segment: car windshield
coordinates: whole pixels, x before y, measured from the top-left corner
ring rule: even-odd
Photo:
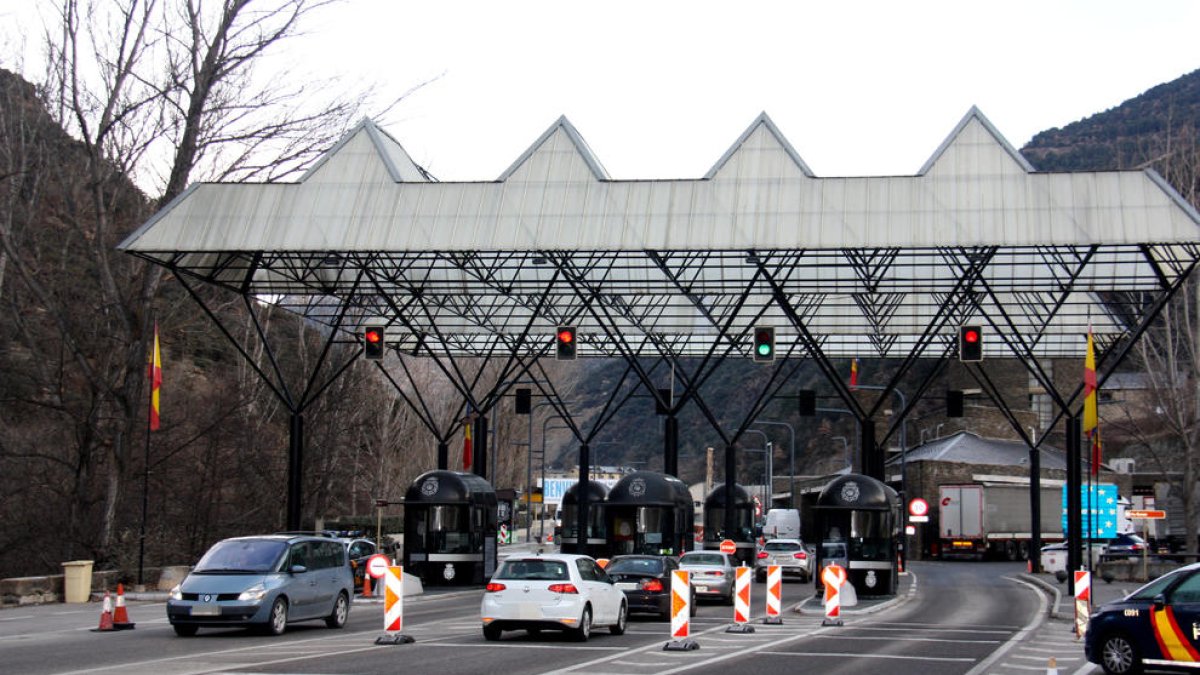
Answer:
[[[222,541],[210,548],[197,564],[192,572],[201,574],[240,573],[261,573],[275,571],[287,547],[285,542],[276,540],[234,539]]]
[[[1165,589],[1175,581],[1182,574],[1187,574],[1182,570],[1176,570],[1152,581],[1126,596],[1126,600],[1134,600],[1151,601],[1155,596],[1163,593]]]
[[[686,554],[680,558],[680,565],[698,565],[721,566],[725,564],[724,558],[718,554],[713,554],[700,553],[696,554]]]
[[[569,573],[566,563],[557,560],[524,559],[504,562],[495,574],[494,579],[523,580],[569,580]]]
[[[770,552],[781,552],[798,551],[804,548],[800,544],[792,542],[769,542],[764,545],[764,550]]]
[[[649,558],[618,558],[612,560],[605,569],[610,574],[637,574],[658,576],[663,574],[664,565],[662,560]]]

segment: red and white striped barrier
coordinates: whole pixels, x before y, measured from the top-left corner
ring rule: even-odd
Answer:
[[[1075,632],[1078,639],[1082,639],[1085,634],[1090,614],[1091,594],[1091,582],[1090,571],[1074,571],[1075,608]]]
[[[415,642],[412,637],[401,634],[403,626],[403,566],[389,566],[384,576],[384,598],[385,602],[384,623],[385,635],[376,639],[375,644],[405,644]]]
[[[846,582],[847,577],[845,569],[835,564],[827,565],[822,571],[821,577],[825,590],[824,598],[825,610],[825,617],[822,626],[839,626],[843,625],[840,615],[840,606],[841,602],[840,593],[841,586]]]
[[[691,603],[690,574],[685,570],[673,570],[671,581],[671,634],[672,640],[664,646],[664,651],[688,651],[698,649],[700,645],[689,638],[690,630]]]
[[[766,612],[765,624],[782,624],[781,611],[782,571],[781,567],[777,565],[770,565],[767,569]]]
[[[754,628],[748,625],[750,618],[751,578],[753,570],[745,565],[735,569],[734,600],[734,624],[727,629],[726,633],[754,633]]]

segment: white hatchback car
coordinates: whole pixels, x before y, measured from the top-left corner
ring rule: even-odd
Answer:
[[[488,641],[499,640],[504,630],[525,630],[534,635],[543,630],[568,631],[576,640],[587,641],[594,625],[608,626],[611,634],[620,635],[626,631],[628,608],[624,592],[616,586],[592,557],[570,554],[542,554],[534,556],[510,558],[502,563],[487,585],[481,606],[482,632]]]

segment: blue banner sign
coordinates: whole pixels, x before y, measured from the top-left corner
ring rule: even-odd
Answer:
[[[1095,484],[1090,486],[1085,485],[1080,487],[1082,529],[1085,539],[1107,539],[1117,536],[1118,506],[1118,496],[1116,484]],[[1069,532],[1067,514],[1067,488],[1064,484],[1063,490],[1062,515],[1062,525],[1064,536]]]

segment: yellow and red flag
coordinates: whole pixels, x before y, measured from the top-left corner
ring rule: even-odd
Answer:
[[[468,419],[465,424],[464,429],[463,467],[464,471],[470,470],[472,463],[472,422]]]
[[[852,359],[849,382],[849,387],[852,389],[856,389],[858,382],[858,358]]]
[[[149,375],[151,386],[149,421],[149,429],[153,431],[160,429],[160,390],[162,382],[162,364],[157,322],[155,322],[154,327],[153,347],[149,365]]]
[[[1094,342],[1091,328],[1089,325],[1084,373],[1084,404],[1082,428],[1091,443],[1092,458],[1091,469],[1093,475],[1097,475],[1100,458],[1100,443],[1098,425],[1098,404],[1097,377],[1095,365]]]

